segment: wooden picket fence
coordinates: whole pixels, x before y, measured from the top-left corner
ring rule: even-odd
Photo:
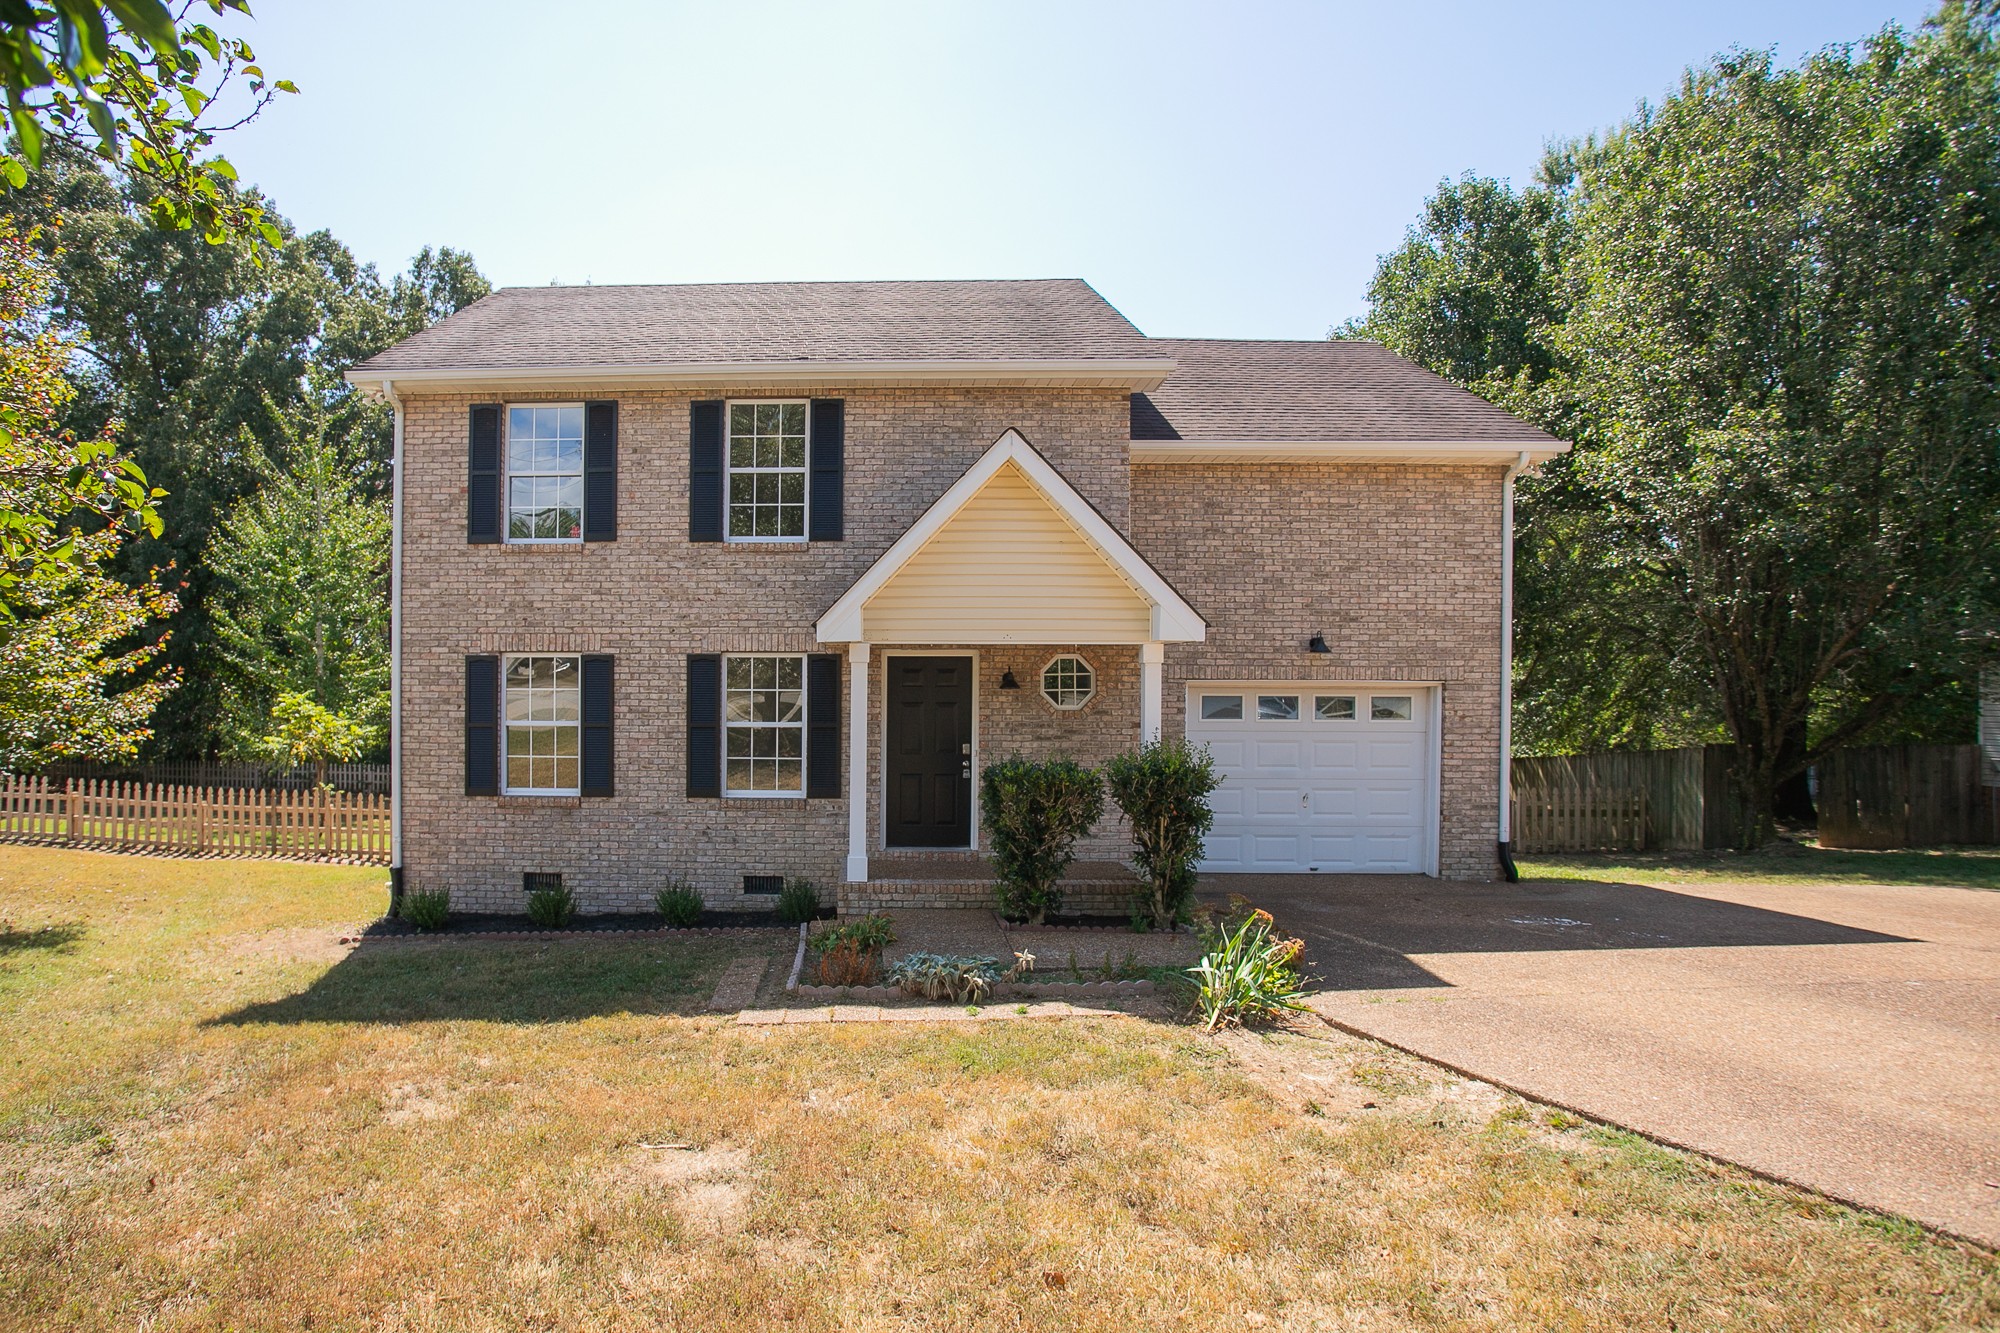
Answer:
[[[0,839],[185,855],[226,855],[387,863],[390,852],[390,801],[386,795],[336,791],[193,786],[0,775]]]
[[[1512,810],[1511,845],[1517,852],[1528,853],[1559,851],[1636,851],[1646,848],[1649,828],[1649,793],[1645,787],[1584,787],[1552,786],[1516,789]]]

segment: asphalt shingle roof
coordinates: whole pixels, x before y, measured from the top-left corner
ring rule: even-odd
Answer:
[[[503,288],[361,364],[364,371],[540,369],[658,364],[922,361],[1068,361],[1152,359],[1165,355],[1083,280],[1064,280],[831,282]]]
[[[1177,362],[1175,371],[1151,394],[1133,394],[1131,418],[1133,440],[1337,442],[1488,442],[1544,446],[1555,442],[1548,434],[1373,342],[1151,339],[1149,344]]]

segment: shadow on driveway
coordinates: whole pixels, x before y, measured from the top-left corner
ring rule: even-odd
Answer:
[[[1280,930],[1306,940],[1308,971],[1318,977],[1340,977],[1340,991],[1450,986],[1413,957],[1442,954],[1901,943],[1909,939],[1800,915],[1643,885],[1581,880],[1524,881],[1518,884],[1468,884],[1411,876],[1313,875],[1208,875],[1200,883],[1205,895],[1239,893],[1273,913]]]

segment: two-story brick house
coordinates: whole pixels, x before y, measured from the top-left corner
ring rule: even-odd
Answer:
[[[395,405],[395,861],[408,887],[448,888],[465,908],[519,910],[526,876],[560,874],[587,910],[640,909],[669,875],[693,880],[718,907],[787,874],[840,884],[843,906],[982,895],[976,773],[988,758],[1017,753],[1100,761],[1153,735],[1185,735],[1211,745],[1224,775],[1205,872],[1404,871],[1490,879],[1501,829],[1510,478],[1566,446],[1372,344],[1149,339],[1077,280],[526,288],[501,290],[350,372]],[[1124,841],[1111,818],[1083,854],[1117,859]]]

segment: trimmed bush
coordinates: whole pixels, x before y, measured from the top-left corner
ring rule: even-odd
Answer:
[[[985,767],[981,776],[981,811],[991,846],[991,855],[999,880],[1000,905],[1004,915],[1038,925],[1061,905],[1060,879],[1074,858],[1074,845],[1097,821],[1103,812],[1104,788],[1099,774],[1065,758],[1041,762],[1010,757]]]
[[[544,929],[558,930],[567,927],[577,911],[573,893],[565,886],[535,889],[527,898],[527,915],[534,924]]]
[[[800,924],[817,918],[821,909],[819,888],[812,880],[800,878],[787,878],[778,897],[776,911],[780,921],[786,924]]]
[[[1171,928],[1187,918],[1196,883],[1196,869],[1214,815],[1207,798],[1221,784],[1207,746],[1192,746],[1177,738],[1143,745],[1138,751],[1114,757],[1105,768],[1106,787],[1131,826],[1134,843],[1133,861],[1143,883],[1134,909],[1135,925],[1142,916],[1153,929]]]
[[[414,891],[406,893],[402,899],[400,915],[418,931],[427,933],[442,929],[449,917],[450,897],[447,889]]]
[[[689,928],[698,925],[704,910],[703,898],[699,891],[685,882],[676,879],[657,891],[655,898],[656,909],[670,928]]]

